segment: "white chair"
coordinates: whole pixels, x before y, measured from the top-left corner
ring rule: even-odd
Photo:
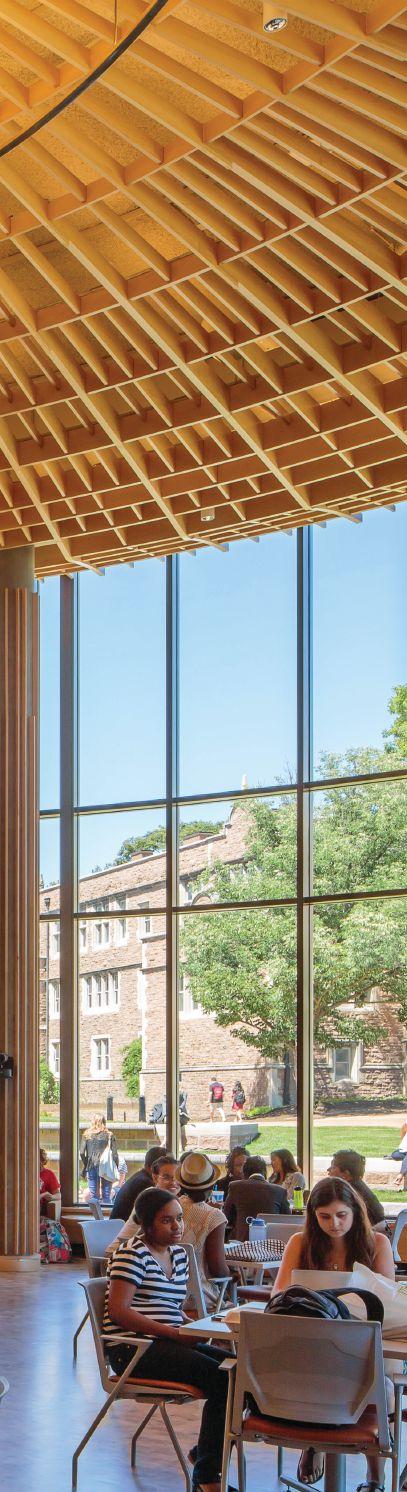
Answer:
[[[108,1397],[74,1452],[72,1462],[72,1487],[74,1492],[77,1486],[78,1459],[88,1442],[116,1399],[125,1399],[150,1405],[131,1439],[131,1467],[135,1467],[137,1442],[148,1422],[158,1410],[172,1442],[186,1481],[186,1492],[190,1492],[192,1473],[180,1444],[166,1407],[168,1403],[188,1403],[202,1398],[201,1392],[191,1385],[137,1378],[131,1380],[131,1374],[152,1340],[147,1338],[129,1338],[119,1332],[113,1337],[103,1335],[103,1321],[106,1280],[94,1279],[83,1284],[87,1300],[88,1312],[91,1324],[102,1386]],[[134,1353],[128,1366],[120,1376],[111,1369],[105,1356],[107,1341],[112,1345],[129,1344],[134,1347]]]
[[[197,1311],[198,1319],[207,1316],[209,1308],[204,1295],[204,1289],[199,1272],[195,1250],[192,1244],[183,1243],[189,1262],[189,1281],[188,1296],[192,1298]],[[230,1275],[222,1276],[208,1277],[208,1285],[218,1287],[219,1292],[216,1305],[211,1307],[211,1313],[215,1308],[218,1312],[222,1307],[227,1287],[230,1286],[232,1304],[237,1299],[235,1283]]]
[[[392,1246],[393,1258],[396,1265],[402,1265],[403,1262],[400,1258],[398,1248],[398,1244],[402,1231],[407,1225],[407,1208],[402,1208],[397,1217],[392,1239]]]
[[[85,1255],[88,1267],[89,1278],[93,1278],[106,1273],[108,1261],[105,1255],[105,1248],[115,1240],[123,1225],[123,1219],[92,1219],[83,1221],[79,1225],[82,1233]],[[73,1336],[73,1353],[74,1361],[77,1361],[77,1348],[78,1338],[88,1318],[87,1310]]]
[[[88,1204],[89,1211],[92,1217],[99,1220],[103,1220],[104,1216],[101,1203],[98,1198],[89,1199]]]
[[[3,1399],[9,1390],[9,1384],[6,1378],[2,1374],[0,1377],[0,1404]]]
[[[227,1366],[230,1374],[222,1473],[221,1492],[227,1492],[231,1447],[236,1443],[238,1456],[239,1492],[244,1492],[243,1446],[246,1441],[261,1439],[278,1448],[278,1476],[287,1486],[300,1488],[300,1484],[282,1473],[282,1447],[303,1449],[311,1445],[326,1454],[325,1488],[332,1492],[345,1492],[345,1454],[381,1455],[392,1460],[392,1492],[397,1492],[400,1453],[402,1380],[395,1382],[396,1401],[393,1450],[389,1429],[380,1324],[376,1322],[326,1321],[314,1318],[298,1318],[244,1311],[240,1318],[237,1362]],[[246,1408],[249,1394],[258,1409]]]
[[[282,1242],[286,1243],[292,1235],[304,1229],[305,1223],[305,1215],[300,1215],[299,1217],[268,1214],[258,1214],[266,1224],[267,1230],[267,1238],[272,1238]]]

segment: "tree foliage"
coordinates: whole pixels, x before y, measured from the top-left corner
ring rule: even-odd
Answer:
[[[182,932],[182,953],[192,994],[217,1021],[270,1059],[296,1045],[296,908],[245,910],[237,906],[236,910],[185,917]],[[318,1047],[363,1039],[366,1045],[378,1038],[373,1016],[360,1015],[371,989],[377,985],[397,1002],[401,1020],[407,1020],[406,910],[402,899],[320,903],[314,914],[314,1036]],[[407,840],[407,786],[404,780],[327,788],[313,797],[313,834],[314,892],[319,894],[389,890],[406,884]],[[278,799],[250,800],[234,809],[244,815],[245,860],[237,867],[218,862],[202,874],[201,884],[212,901],[242,902],[296,897],[296,796],[287,793]],[[366,749],[349,752],[344,757],[324,756],[318,767],[318,777],[331,778],[371,774],[399,765],[407,702],[407,687],[395,690],[389,708],[394,721],[383,752]]]
[[[39,1092],[41,1103],[54,1104],[59,1103],[59,1085],[54,1075],[48,1065],[45,1058],[41,1058],[40,1063]]]
[[[138,853],[151,853],[165,848],[166,838],[166,831],[164,826],[160,826],[141,836],[130,836],[124,840],[113,864],[120,864],[124,863]],[[198,835],[209,835],[216,834],[222,825],[219,821],[214,823],[201,820],[196,820],[190,823],[180,823],[179,836],[181,842]]]
[[[139,1097],[139,1088],[140,1072],[142,1065],[142,1038],[140,1037],[135,1039],[122,1049],[122,1065],[121,1069],[127,1095],[132,1098]]]

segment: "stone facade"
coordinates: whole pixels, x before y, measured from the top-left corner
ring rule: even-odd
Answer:
[[[134,855],[130,861],[84,878],[80,883],[79,966],[80,1099],[83,1110],[106,1110],[108,1096],[113,1097],[115,1118],[120,1119],[132,1109],[121,1074],[124,1047],[136,1037],[142,1037],[141,1093],[145,1096],[147,1114],[165,1092],[165,916],[159,914],[165,903],[165,852]],[[267,1063],[229,1030],[217,1027],[215,1018],[194,1007],[186,978],[181,979],[179,1018],[180,1067],[191,1119],[207,1117],[209,1080],[216,1075],[224,1083],[226,1112],[230,1115],[232,1085],[238,1072],[250,1105],[281,1107],[285,1068],[277,1063]],[[315,1055],[315,1087],[317,1100],[335,1097],[390,1098],[404,1093],[405,1036],[393,1004],[382,991],[373,990],[365,1008],[365,1019],[383,1027],[383,1044],[371,1047],[341,1048]],[[201,874],[217,860],[240,865],[245,851],[247,819],[244,807],[238,805],[218,834],[194,836],[180,845],[180,904],[193,902],[200,894]],[[59,964],[58,941],[59,886],[41,890],[41,911],[55,912],[55,921],[40,924],[40,997],[41,1051],[58,1076],[59,1030]]]

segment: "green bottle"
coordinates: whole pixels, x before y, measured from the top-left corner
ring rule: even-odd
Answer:
[[[293,1192],[293,1211],[298,1213],[303,1211],[303,1193],[302,1188],[295,1188]]]

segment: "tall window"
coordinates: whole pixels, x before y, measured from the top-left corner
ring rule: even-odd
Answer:
[[[371,510],[360,523],[341,519],[291,535],[279,534],[165,560],[113,568],[104,575],[82,574],[72,584],[75,642],[65,675],[74,667],[80,711],[72,732],[74,800],[72,863],[78,972],[79,1122],[83,1130],[101,1103],[100,1081],[107,1078],[110,1122],[122,1125],[122,1149],[132,1151],[135,1125],[158,1104],[176,1102],[176,1086],[168,1093],[168,1055],[177,1064],[193,1124],[208,1119],[209,1085],[215,1077],[223,1087],[227,1126],[236,1118],[235,1085],[239,1079],[245,1095],[245,1115],[260,1123],[255,1150],[301,1147],[308,1181],[324,1172],[338,1140],[366,1154],[366,1177],[391,1197],[393,1172],[385,1157],[400,1137],[382,1122],[389,1106],[405,1108],[407,1023],[407,676],[404,556],[407,536],[407,504],[392,512]],[[55,1115],[54,1145],[58,1144],[58,1089],[48,1078],[59,1074],[59,1005],[73,997],[65,979],[66,939],[60,941],[59,796],[56,792],[41,799],[41,1054]],[[42,609],[42,648],[56,689],[55,604],[51,594]],[[44,691],[45,717],[53,712],[53,751],[57,743],[55,700]],[[313,1127],[310,1120],[312,1084],[315,1098]],[[41,747],[47,755],[46,717]],[[308,1146],[313,1130],[314,1170]]]

